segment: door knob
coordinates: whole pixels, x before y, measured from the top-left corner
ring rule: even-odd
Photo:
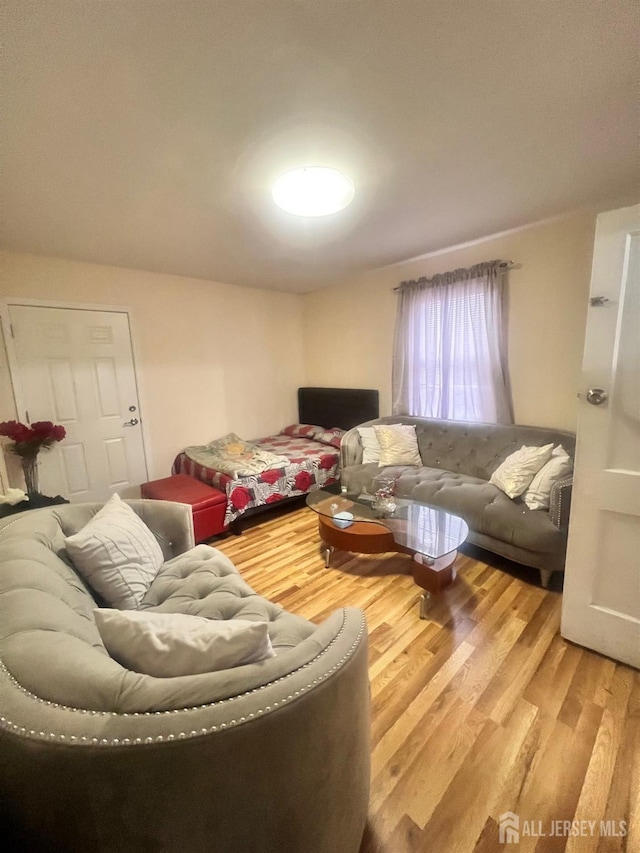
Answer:
[[[608,394],[604,389],[598,388],[593,388],[588,390],[586,397],[587,401],[588,402],[593,405],[596,406],[603,404],[608,398]]]
[[[134,426],[138,424],[139,420],[136,417],[132,418],[128,421],[123,424],[124,427]]]

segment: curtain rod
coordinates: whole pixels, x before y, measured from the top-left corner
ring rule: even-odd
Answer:
[[[505,273],[511,269],[521,266],[517,264],[510,260],[511,261],[500,261],[498,265],[499,269],[501,273]],[[401,284],[393,288],[393,291],[399,291],[404,281]],[[447,272],[443,273],[434,274],[433,278],[439,275],[447,275]],[[427,279],[423,279],[428,282],[432,280],[432,277]]]

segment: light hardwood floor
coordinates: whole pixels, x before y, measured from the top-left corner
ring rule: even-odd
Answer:
[[[325,570],[318,539],[316,515],[305,507],[256,524],[241,535],[212,543],[230,557],[249,584],[258,592],[317,623],[338,606],[351,605],[365,609],[369,631],[372,722],[372,777],[369,819],[360,853],[491,853],[498,850],[543,853],[640,852],[640,673],[564,641],[559,634],[561,595],[538,587],[535,572],[506,573],[475,559],[481,551],[458,555],[458,578],[422,622],[418,617],[419,591],[408,574],[409,556],[333,554],[331,569]],[[508,810],[519,815],[522,831],[547,832],[546,836],[521,833],[519,844],[500,844],[498,818]],[[596,821],[594,835],[552,836],[552,821]],[[627,835],[612,837],[601,834],[600,821],[627,821]]]

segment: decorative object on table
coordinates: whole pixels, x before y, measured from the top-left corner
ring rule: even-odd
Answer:
[[[333,514],[333,523],[338,527],[342,529],[346,528],[352,525],[354,517],[352,513],[347,511],[341,511]]]
[[[374,482],[375,490],[374,494],[375,500],[372,508],[385,513],[393,513],[396,508],[395,496],[396,490],[396,480],[392,478],[377,477]]]
[[[39,493],[38,482],[37,458],[40,450],[48,449],[56,442],[62,441],[66,435],[66,429],[60,425],[55,425],[50,421],[36,422],[28,426],[14,420],[0,423],[0,436],[6,436],[14,442],[11,451],[20,456],[25,482],[27,495]]]

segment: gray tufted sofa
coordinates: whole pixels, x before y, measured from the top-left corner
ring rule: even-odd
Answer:
[[[357,853],[365,824],[369,784],[369,702],[366,628],[362,612],[355,609],[339,609],[318,627],[253,593],[223,553],[202,544],[194,548],[190,506],[165,502],[131,500],[130,504],[155,533],[167,559],[140,606],[148,609],[183,612],[218,619],[234,617],[267,621],[276,657],[260,663],[202,675],[160,679],[126,670],[107,655],[93,619],[95,600],[66,557],[63,537],[79,530],[100,507],[96,505],[67,505],[21,513],[0,522],[0,818],[4,845],[19,850],[132,852],[157,851],[228,853]]]
[[[471,530],[467,541],[514,561],[539,569],[544,587],[548,585],[552,572],[564,570],[572,478],[564,478],[556,483],[552,491],[550,509],[531,511],[521,499],[512,500],[496,487],[488,482],[493,472],[510,454],[524,445],[561,444],[573,459],[575,451],[575,434],[563,431],[536,427],[453,421],[401,416],[378,418],[360,426],[390,423],[414,424],[423,467],[407,466],[388,466],[381,469],[377,464],[362,465],[362,447],[357,427],[346,433],[341,443],[342,481],[351,491],[372,489],[375,478],[382,473],[397,478],[397,494],[440,507],[464,518]]]

